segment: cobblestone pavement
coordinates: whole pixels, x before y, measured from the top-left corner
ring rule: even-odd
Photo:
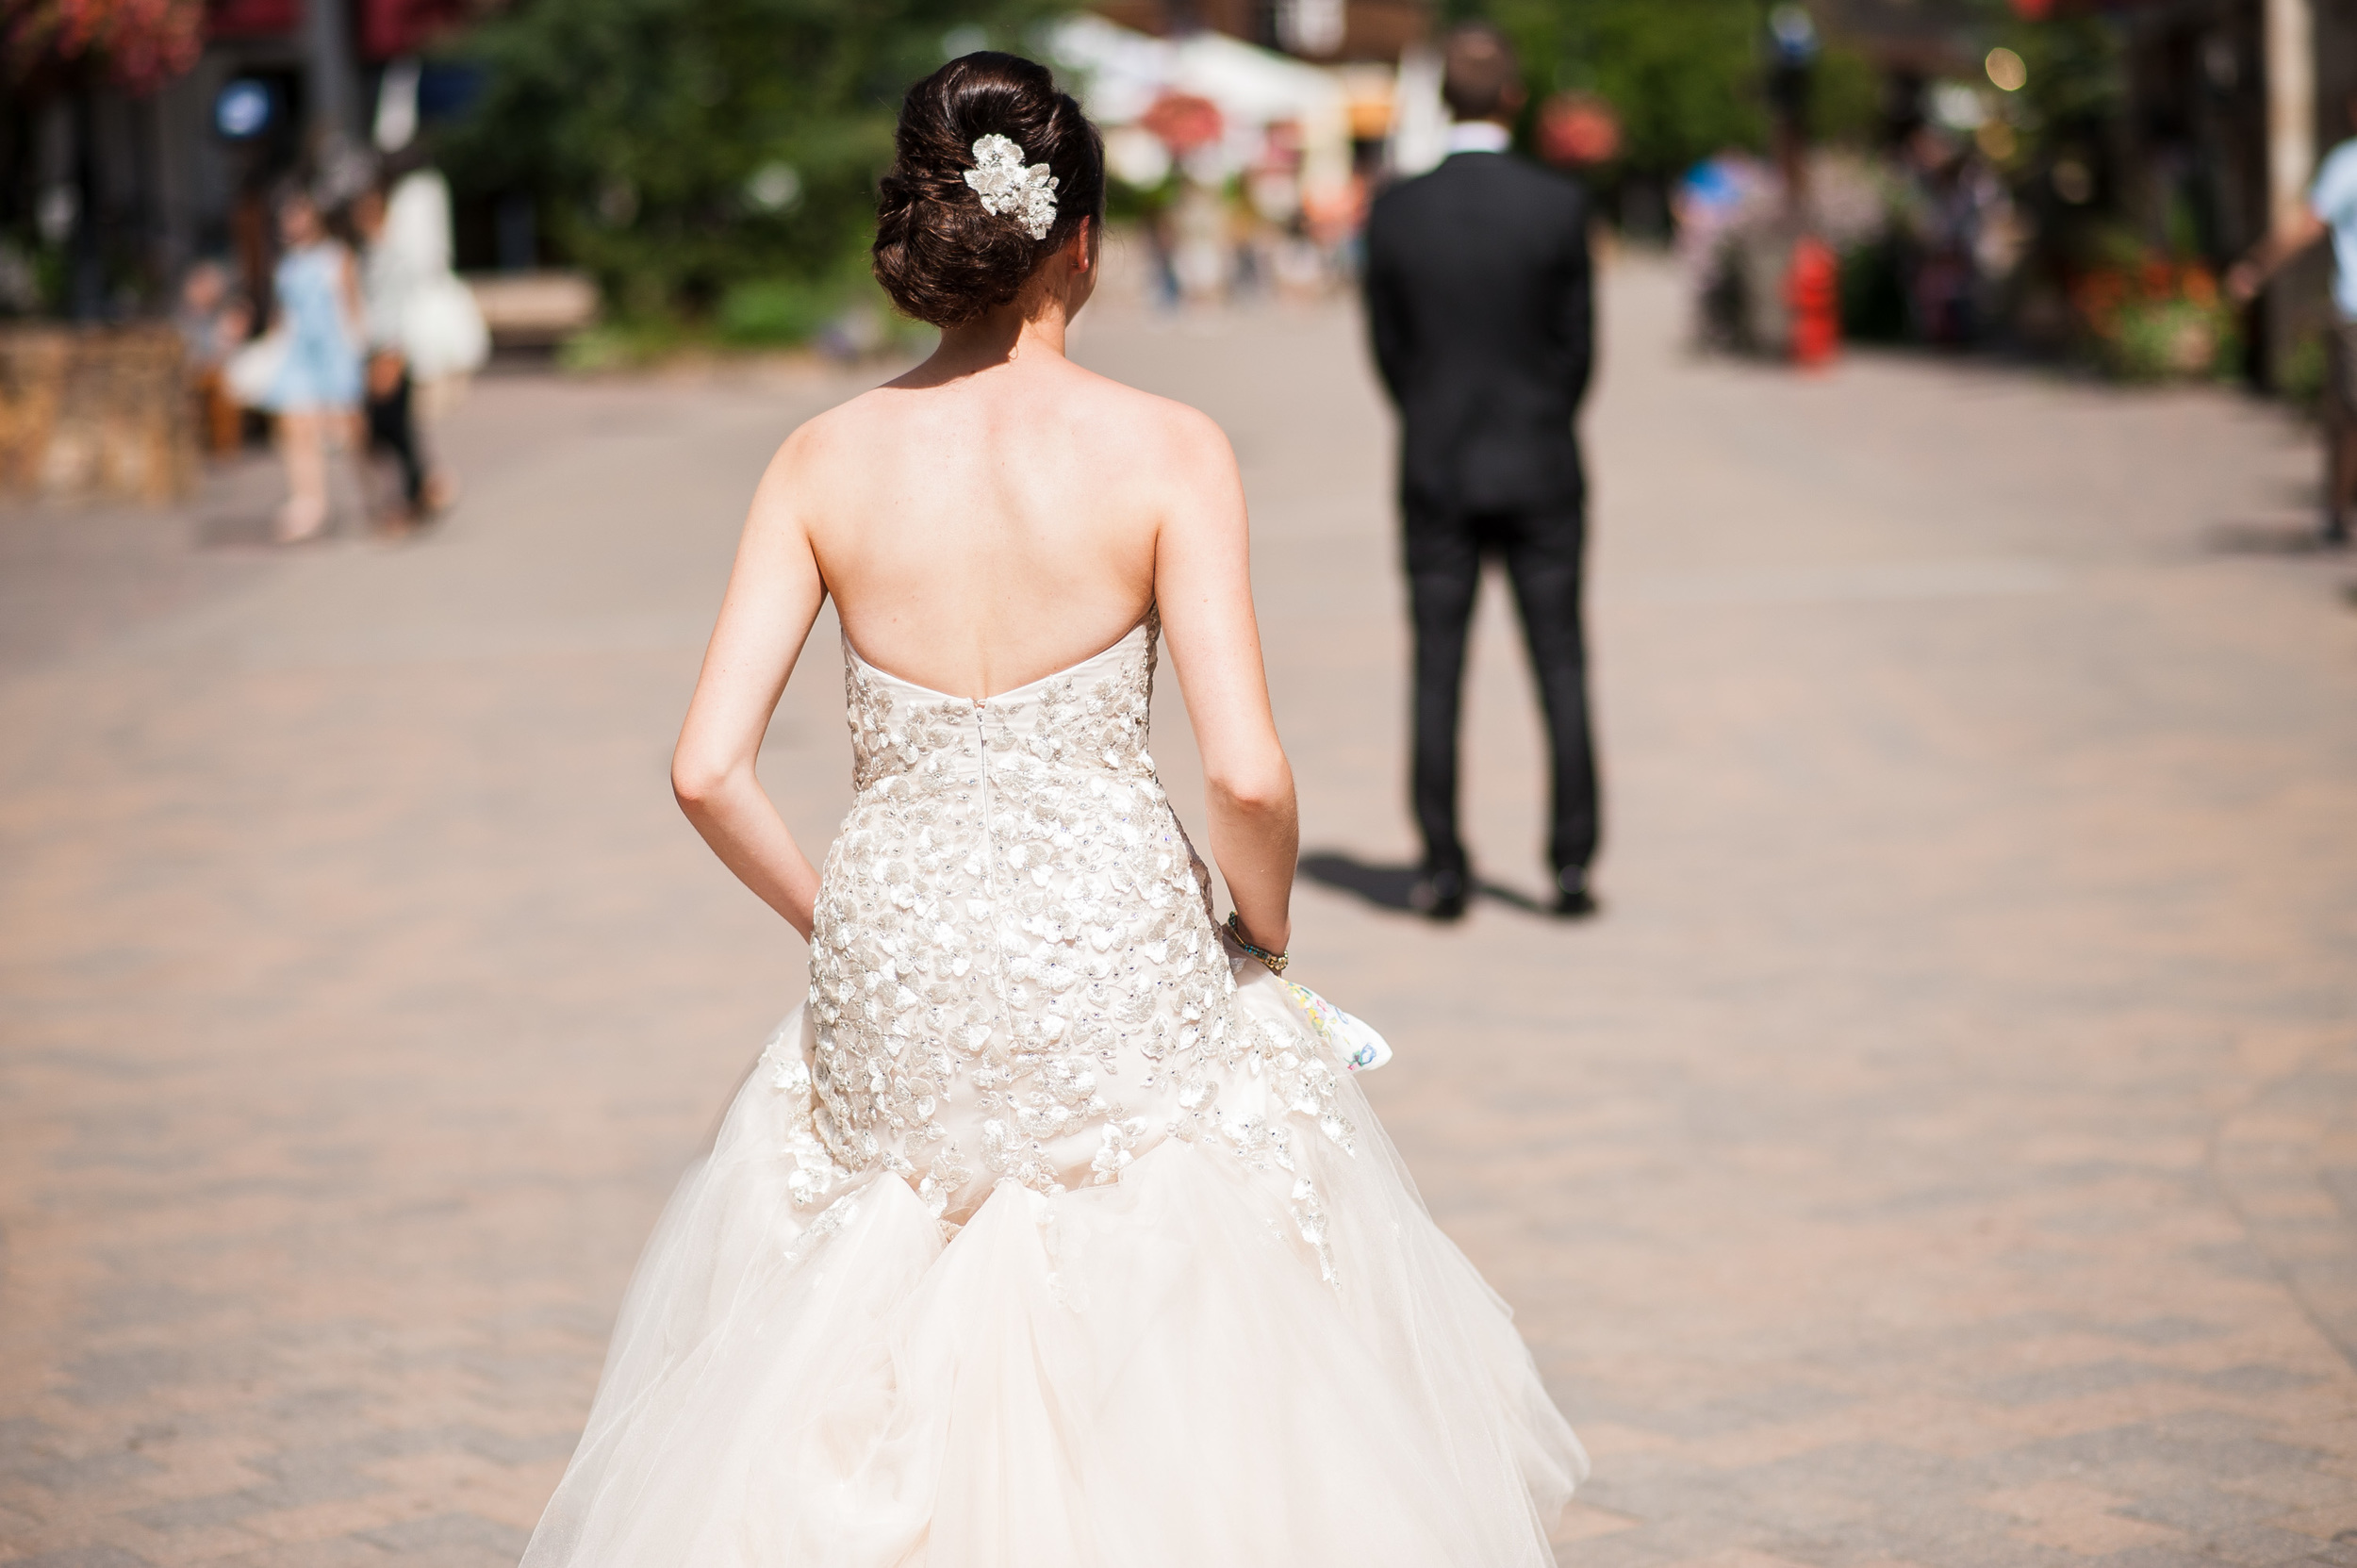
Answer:
[[[1300,899],[1298,973],[1387,1029],[1401,1057],[1370,1085],[1438,1213],[1511,1302],[1598,1463],[1561,1533],[1561,1560],[1593,1568],[2357,1564],[2357,628],[2341,563],[2287,550],[2311,494],[2302,438],[2273,412],[2217,392],[2119,394],[2014,371],[1862,356],[1821,380],[1684,356],[1670,276],[1633,260],[1609,274],[1602,393],[1588,425],[1597,475],[1594,632],[1610,812],[1602,920],[1558,927],[1515,903],[1540,886],[1536,728],[1501,594],[1486,602],[1472,718],[1474,847],[1500,888],[1461,928],[1433,931],[1343,890],[1398,880],[1403,650],[1383,483],[1387,437],[1346,310],[1086,322],[1084,358],[1210,407],[1234,435],[1252,488],[1274,685],[1301,778],[1315,883]],[[416,545],[258,549],[267,470],[224,474],[187,517],[0,515],[0,1560],[16,1568],[470,1568],[512,1560],[569,1450],[635,1247],[801,971],[796,948],[703,851],[668,801],[665,763],[746,496],[778,435],[852,383],[774,369],[610,384],[493,378],[452,432],[473,488],[447,528]],[[848,794],[833,651],[821,643],[782,709],[764,770],[799,831],[823,837]],[[1169,694],[1158,754],[1192,807],[1184,718]]]

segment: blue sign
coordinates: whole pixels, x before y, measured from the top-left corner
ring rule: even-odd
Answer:
[[[1775,50],[1785,64],[1792,66],[1805,65],[1813,61],[1819,50],[1819,36],[1812,16],[1804,6],[1792,3],[1778,4],[1770,14],[1768,25]]]
[[[213,112],[215,125],[221,135],[230,140],[246,140],[259,135],[270,128],[275,113],[273,96],[267,83],[250,78],[239,78],[227,83],[217,96]]]
[[[431,122],[463,115],[479,100],[489,77],[486,68],[473,63],[427,60],[421,67],[418,93],[420,118]]]

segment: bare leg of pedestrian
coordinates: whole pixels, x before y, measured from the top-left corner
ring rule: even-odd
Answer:
[[[281,543],[295,543],[317,536],[324,528],[328,513],[325,424],[330,416],[308,411],[281,413],[276,421],[276,436],[288,484],[288,495],[276,519],[275,536]]]
[[[2357,511],[2357,418],[2344,409],[2326,434],[2329,446],[2328,500],[2322,533],[2323,540],[2328,546],[2346,546],[2350,540],[2352,513]]]
[[[2357,505],[2357,322],[2342,322],[2331,328],[2325,337],[2327,373],[2322,403],[2323,436],[2326,460],[2324,506],[2320,525],[2320,540],[2327,548],[2346,545],[2349,541],[2352,507]]]
[[[469,380],[465,374],[448,374],[412,385],[412,429],[424,455],[423,514],[430,519],[450,511],[457,503],[463,489],[456,472],[437,454],[434,434],[448,414],[456,407],[468,389]]]

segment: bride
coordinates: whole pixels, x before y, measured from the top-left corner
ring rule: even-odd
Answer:
[[[1296,848],[1294,785],[1271,717],[1250,594],[1244,505],[1232,454],[1210,419],[1082,371],[1063,355],[1065,328],[1095,285],[1103,190],[1100,138],[1039,65],[985,52],[952,61],[908,94],[882,195],[874,271],[900,307],[944,330],[927,363],[795,430],[761,481],[673,765],[681,804],[720,859],[810,943],[811,983],[658,1224],[624,1305],[585,1437],[524,1557],[529,1568],[1508,1568],[1553,1563],[1547,1534],[1586,1463],[1498,1299],[1434,1226],[1334,1046],[1279,980]],[[765,728],[828,596],[841,620],[856,799],[821,867],[812,867],[754,778]],[[1235,901],[1227,929],[1212,922],[1209,878],[1162,792],[1145,745],[1158,638],[1166,641],[1206,766],[1210,847]]]

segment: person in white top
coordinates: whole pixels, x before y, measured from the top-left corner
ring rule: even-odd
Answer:
[[[2333,322],[2327,338],[2328,371],[2324,391],[2328,474],[2321,538],[2327,546],[2341,547],[2349,543],[2352,509],[2357,509],[2357,136],[2342,141],[2323,158],[2305,202],[2226,274],[2227,290],[2238,301],[2250,302],[2276,271],[2329,236],[2334,255]],[[2346,105],[2350,125],[2357,130],[2357,96]]]
[[[428,462],[420,450],[416,404],[421,397],[479,368],[487,356],[487,333],[472,297],[453,272],[449,191],[438,172],[396,161],[353,204],[352,220],[365,246],[362,281],[370,350],[366,410],[371,447],[389,454],[401,467],[406,521],[416,523],[448,509],[456,487],[447,469]]]

